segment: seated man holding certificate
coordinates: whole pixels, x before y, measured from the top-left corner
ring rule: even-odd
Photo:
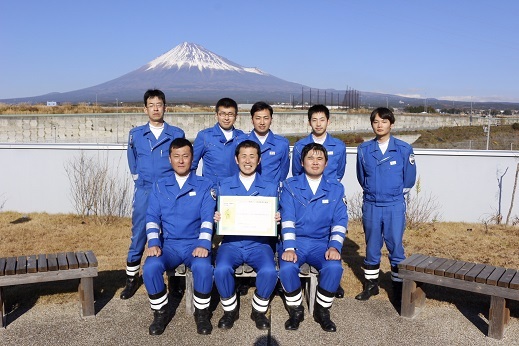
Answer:
[[[239,173],[220,181],[218,185],[218,211],[213,215],[218,224],[218,235],[225,235],[217,252],[214,274],[215,283],[221,298],[224,313],[217,326],[222,329],[228,329],[232,328],[239,315],[234,273],[235,269],[244,263],[250,265],[255,271],[257,275],[257,285],[252,302],[252,310],[251,317],[255,322],[257,328],[263,330],[270,328],[270,320],[265,316],[269,306],[270,298],[277,281],[277,272],[269,236],[276,237],[276,224],[280,219],[280,215],[277,211],[277,198],[278,194],[277,183],[264,180],[256,171],[261,159],[260,147],[255,141],[245,140],[238,145],[235,151],[235,160],[239,167]]]
[[[282,244],[279,250],[281,254],[279,277],[284,290],[286,303],[290,317],[285,324],[285,330],[297,330],[304,317],[304,310],[302,304],[303,299],[300,279],[298,275],[302,264],[307,263],[319,270],[319,280],[314,309],[314,320],[319,323],[322,329],[329,332],[336,332],[336,326],[330,318],[330,309],[340,282],[343,270],[341,263],[341,251],[346,234],[348,221],[346,201],[344,193],[344,186],[334,178],[327,179],[323,174],[328,160],[327,151],[323,145],[316,143],[311,143],[304,146],[301,156],[304,174],[285,180],[280,196],[280,207],[282,219]]]

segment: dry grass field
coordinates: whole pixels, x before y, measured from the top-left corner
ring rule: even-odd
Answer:
[[[95,281],[95,290],[96,300],[105,301],[117,299],[124,283],[126,254],[129,243],[131,222],[129,218],[116,219],[114,223],[109,225],[102,225],[94,218],[87,218],[71,215],[37,213],[25,215],[13,212],[0,212],[0,257],[4,257],[81,250],[93,250],[99,262],[99,276]],[[519,269],[519,228],[492,225],[457,223],[430,223],[417,230],[407,229],[404,240],[407,254],[420,253]],[[17,286],[6,289],[7,304],[57,303],[76,299],[77,284],[70,280],[64,282]],[[353,298],[362,288],[363,273],[361,267],[364,254],[364,239],[361,225],[357,221],[349,224],[349,233],[342,253],[345,269],[342,282],[347,298]],[[442,304],[466,302],[470,303],[481,302],[482,296],[432,286],[426,291],[429,297],[428,304]],[[386,299],[391,291],[390,268],[387,258],[387,253],[384,248],[382,265],[381,286],[381,294],[373,299]]]

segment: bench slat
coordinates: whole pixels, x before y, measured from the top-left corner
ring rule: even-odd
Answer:
[[[68,266],[67,257],[65,253],[58,253],[57,256],[59,270],[65,270],[69,269]]]
[[[7,257],[5,273],[7,275],[15,275],[16,273],[16,257],[9,257],[8,259]]]
[[[48,270],[51,271],[56,271],[58,270],[58,266],[57,255],[55,254],[48,254],[47,256]]]
[[[485,268],[485,264],[476,264],[476,265],[472,267],[473,268],[469,270],[465,276],[465,280],[468,281],[474,282],[479,273]]]
[[[418,257],[423,256],[423,255],[416,253],[405,259],[398,264],[399,269],[406,269],[407,264],[411,262],[417,258]]]
[[[434,270],[434,275],[441,276],[445,276],[445,272],[452,266],[457,262],[457,261],[453,259],[449,259],[446,261]]]
[[[517,272],[514,277],[511,281],[510,284],[510,288],[514,289],[519,290],[519,272]]]
[[[454,261],[456,262],[452,265],[446,270],[445,269],[444,276],[446,277],[453,278],[455,277],[455,273],[464,266],[466,262],[462,261]]]
[[[476,282],[481,283],[486,283],[487,279],[492,273],[496,268],[495,266],[487,265],[486,265],[484,269],[479,273],[475,279]]]
[[[89,267],[96,267],[98,266],[98,262],[97,259],[92,250],[88,250],[90,251],[86,251],[85,254],[89,263]]]
[[[419,254],[418,256],[415,256],[413,260],[409,262],[405,265],[405,269],[412,270],[414,271],[416,267],[416,265],[420,264],[420,263],[428,258],[428,256],[423,255]]]
[[[424,272],[426,267],[427,267],[433,263],[439,258],[431,256],[429,257],[418,264],[416,266],[415,271],[420,272]]]
[[[27,271],[27,257],[25,256],[19,256],[17,259],[16,270],[16,274],[25,274]]]
[[[436,269],[441,265],[447,261],[447,259],[443,258],[437,258],[437,259],[425,268],[424,272],[429,274],[433,274]]]
[[[509,287],[510,282],[514,276],[517,272],[516,270],[512,269],[507,269],[503,275],[499,280],[497,284],[500,287]]]
[[[74,252],[67,252],[66,255],[67,260],[69,269],[78,269],[79,267],[79,265],[75,255]]]
[[[499,267],[501,268],[496,268],[488,278],[486,283],[489,285],[497,286],[497,283],[498,281],[505,272],[506,270],[507,269]]]
[[[86,257],[84,253],[85,252],[76,252],[76,255],[79,267],[82,268],[87,268],[88,266],[88,262]]]
[[[454,278],[463,280],[465,279],[465,275],[476,265],[474,263],[466,262],[455,274]]]
[[[38,257],[38,265],[37,263],[38,272],[48,272],[47,259],[45,255],[46,254],[39,254]]]
[[[6,258],[0,258],[0,276],[4,276],[5,274]]]
[[[28,257],[27,264],[27,273],[33,273],[37,272],[37,262],[36,255],[31,255]]]

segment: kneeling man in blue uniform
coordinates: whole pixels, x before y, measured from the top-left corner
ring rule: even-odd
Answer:
[[[319,323],[322,329],[329,332],[336,332],[336,325],[330,318],[330,310],[343,272],[341,261],[341,252],[344,240],[346,236],[348,220],[344,186],[333,177],[329,178],[323,175],[328,160],[327,151],[323,145],[316,143],[308,143],[302,150],[301,157],[304,174],[288,179],[284,182],[280,197],[280,204],[282,223],[282,246],[279,251],[281,255],[279,277],[285,293],[285,302],[288,309],[290,318],[285,322],[285,330],[298,330],[300,322],[304,319],[303,299],[299,274],[301,265],[307,263],[319,270],[319,280],[314,309],[314,320]]]
[[[277,272],[274,260],[274,256],[269,237],[263,236],[236,236],[225,235],[217,253],[214,273],[215,283],[221,297],[221,301],[224,313],[218,324],[219,329],[231,329],[239,315],[239,310],[235,285],[234,270],[245,262],[256,271],[256,289],[253,296],[251,317],[255,322],[257,328],[263,330],[270,328],[270,322],[266,315],[269,305],[271,295],[277,282]],[[253,196],[278,197],[277,183],[264,180],[256,171],[261,159],[261,152],[260,147],[255,141],[245,140],[236,147],[235,157],[240,173],[220,181],[217,192],[218,196]],[[221,216],[219,212],[215,212],[215,220],[219,221]],[[276,221],[280,220],[279,213],[276,213]]]
[[[169,157],[174,173],[167,177],[159,180],[153,187],[149,200],[146,219],[146,230],[148,245],[147,256],[143,269],[143,279],[154,315],[154,319],[148,330],[151,335],[158,335],[162,334],[168,322],[169,315],[167,290],[164,281],[164,271],[175,268],[183,263],[192,270],[194,282],[194,295],[195,317],[198,334],[211,334],[212,326],[210,321],[211,313],[209,309],[213,278],[213,268],[211,262],[211,244],[213,225],[213,219],[216,202],[211,193],[213,183],[209,179],[198,176],[190,170],[193,156],[193,146],[189,141],[183,138],[178,138],[172,141],[169,150]]]

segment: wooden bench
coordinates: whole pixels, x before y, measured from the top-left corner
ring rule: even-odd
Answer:
[[[93,251],[87,251],[83,252],[71,252],[52,254],[45,254],[4,258],[0,258],[0,306],[2,318],[2,326],[6,328],[6,314],[4,304],[4,300],[3,287],[8,286],[64,280],[75,279],[80,279],[80,283],[78,288],[83,317],[91,316],[95,316],[93,286],[93,277],[98,276],[98,263]]]
[[[506,299],[519,300],[519,274],[517,270],[505,268],[429,256],[418,254],[414,254],[399,264],[399,277],[403,279],[401,316],[412,318],[417,314],[416,309],[425,306],[425,294],[420,283],[425,283],[479,293],[491,296],[488,336],[499,340],[503,337],[504,329],[510,318],[510,312],[506,305]]]

